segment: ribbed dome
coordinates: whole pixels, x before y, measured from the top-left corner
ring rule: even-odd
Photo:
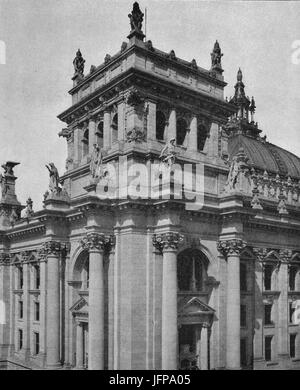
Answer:
[[[263,171],[265,170],[271,173],[287,176],[294,178],[300,179],[300,158],[293,154],[273,144],[241,134],[237,134],[229,138],[229,144],[228,146],[230,158],[237,154],[240,147],[242,146],[249,160],[250,165]]]

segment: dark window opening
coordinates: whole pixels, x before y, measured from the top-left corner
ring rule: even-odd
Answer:
[[[191,291],[195,292],[198,291],[202,291],[204,287],[204,277],[206,262],[199,252],[195,251],[184,251],[178,258],[178,287],[179,291]]]
[[[111,126],[112,130],[112,143],[116,142],[118,139],[118,114],[115,114],[113,117]]]
[[[291,291],[295,291],[296,283],[297,267],[292,266],[289,271],[289,290]]]
[[[36,355],[39,354],[40,350],[40,344],[39,337],[39,333],[36,333],[35,331],[34,336],[34,352]]]
[[[296,336],[298,335],[294,334],[290,334],[290,356],[291,358],[295,358],[296,356]]]
[[[241,318],[240,319],[241,323],[241,327],[246,327],[247,325],[247,309],[246,305],[241,305],[240,308],[241,312],[240,314]]]
[[[265,339],[265,360],[267,361],[271,361],[272,359],[272,337],[274,336],[266,336]]]
[[[241,263],[240,266],[240,287],[241,291],[247,291],[247,265],[243,263]]]
[[[19,301],[19,319],[23,319],[23,301]]]
[[[23,268],[21,267],[19,268],[18,269],[18,279],[19,289],[21,289],[22,291],[23,287]]]
[[[187,125],[185,120],[181,118],[180,117],[177,121],[176,126],[176,141],[177,145],[182,146],[184,143],[186,138],[187,130]]]
[[[40,319],[40,306],[39,302],[35,302],[35,321],[39,321]]]
[[[103,121],[100,121],[97,127],[96,135],[97,137],[97,144],[101,147],[99,148],[103,148],[104,132],[104,125]]]
[[[38,266],[35,266],[35,289],[38,289],[36,290],[40,289],[40,266],[36,265]]]
[[[295,303],[291,302],[289,302],[289,323],[293,323],[295,310]]]
[[[85,156],[88,154],[89,146],[89,129],[86,129],[84,132],[82,140],[83,147],[82,151],[84,157]]]
[[[197,150],[199,151],[203,151],[205,146],[206,140],[208,136],[208,129],[203,125],[199,125],[197,131]]]
[[[265,265],[264,272],[264,287],[266,291],[272,289],[272,280],[273,266],[271,265]]]
[[[156,139],[159,140],[164,140],[164,135],[165,131],[166,121],[165,115],[161,111],[157,111],[156,116]]]
[[[23,331],[24,330],[20,329],[18,331],[18,339],[19,349],[20,351],[23,347]]]
[[[267,325],[273,325],[272,318],[272,304],[265,304],[264,307],[264,324]]]

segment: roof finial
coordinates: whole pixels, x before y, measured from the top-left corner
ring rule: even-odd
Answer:
[[[238,82],[242,82],[243,76],[240,66],[239,69],[237,73],[237,80]]]

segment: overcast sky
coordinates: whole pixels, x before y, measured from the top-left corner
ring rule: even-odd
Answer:
[[[55,117],[71,104],[71,99],[67,91],[72,87],[73,62],[76,51],[79,47],[86,61],[86,71],[93,65],[102,63],[106,53],[115,54],[130,31],[128,15],[132,8],[133,1],[121,0],[0,0],[0,40],[6,43],[6,65],[0,65],[0,163],[10,160],[22,162],[15,170],[17,177],[17,193],[20,201],[24,204],[28,196],[32,197],[36,211],[41,207],[42,197],[48,186],[48,173],[44,165],[52,160],[63,174],[66,156],[66,141],[56,135],[65,126]],[[196,1],[148,1],[144,0],[139,2],[142,9],[147,8],[147,39],[151,39],[154,46],[167,52],[174,49],[177,56],[187,60],[195,59],[200,67],[210,68],[210,52],[217,38],[224,54],[223,60],[224,76],[228,84],[224,95],[232,96],[238,67],[243,71],[247,94],[256,98],[257,111],[256,118],[261,128],[270,141],[299,155],[300,135],[300,64],[292,64],[292,43],[300,39],[300,2],[246,2],[216,1],[212,2]]]

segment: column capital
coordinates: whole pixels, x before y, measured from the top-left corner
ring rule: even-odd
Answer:
[[[0,266],[3,265],[10,265],[10,263],[11,257],[9,253],[0,253]]]
[[[285,263],[289,263],[291,259],[293,254],[292,251],[293,250],[284,249],[279,251],[279,257],[281,261],[281,262]]]
[[[52,255],[55,256],[59,256],[61,249],[61,244],[59,241],[51,240],[52,241],[47,241],[43,243],[42,248],[42,250],[46,256]]]
[[[167,233],[158,234],[154,234],[152,240],[153,246],[161,252],[166,251],[177,251],[180,244],[183,240],[184,236],[179,233],[175,232],[165,232]]]
[[[102,233],[94,232],[90,232],[85,235],[81,241],[81,244],[83,248],[89,250],[89,251],[94,250],[101,251],[108,250],[112,249],[110,248],[115,245],[115,236],[111,235],[106,235]]]
[[[228,257],[226,256],[234,255],[239,256],[244,248],[246,247],[246,243],[242,240],[240,239],[230,239],[228,240],[220,240],[217,245],[218,251],[224,255],[222,256]]]

